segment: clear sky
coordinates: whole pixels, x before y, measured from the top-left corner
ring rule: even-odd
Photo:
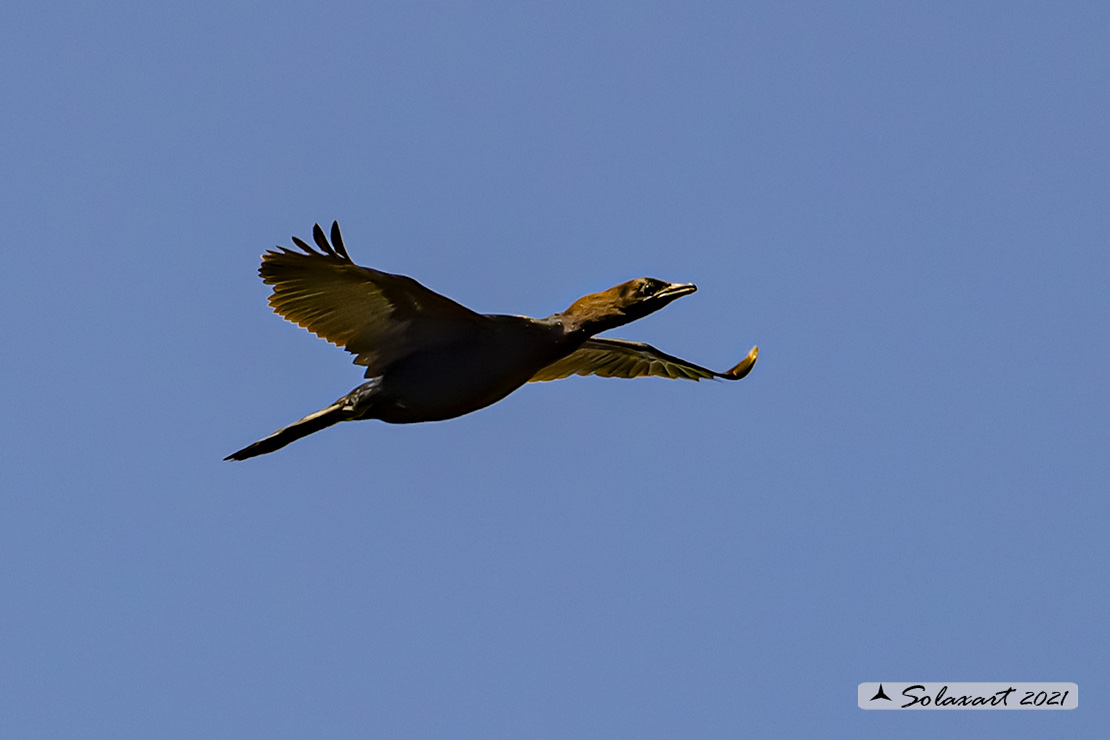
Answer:
[[[1110,320],[1110,4],[1095,2],[691,2],[14,2],[0,25],[0,207],[3,217],[0,347],[0,738],[1110,738],[1110,462]],[[721,370],[760,344],[758,367],[738,384],[580,378],[527,386],[493,407],[457,420],[425,425],[342,424],[263,458],[228,464],[223,456],[332,401],[362,381],[348,355],[271,314],[257,271],[259,253],[338,218],[355,261],[407,275],[479,311],[548,316],[582,295],[637,276],[697,282],[700,292],[615,333]],[[860,681],[1076,681],[1081,708],[1070,712],[861,712],[854,703]]]

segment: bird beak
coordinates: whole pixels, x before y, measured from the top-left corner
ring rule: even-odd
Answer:
[[[675,283],[671,283],[657,293],[653,297],[657,299],[667,299],[672,300],[695,292],[697,289],[696,285],[692,283],[679,284]]]

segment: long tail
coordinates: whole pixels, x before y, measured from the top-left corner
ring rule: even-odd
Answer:
[[[303,437],[350,418],[350,407],[344,408],[347,399],[344,398],[277,431],[265,438],[227,456],[224,460],[243,460],[277,450]]]

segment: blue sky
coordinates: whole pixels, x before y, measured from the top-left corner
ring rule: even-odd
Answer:
[[[15,3],[0,27],[0,204],[4,217],[0,505],[0,736],[15,738],[242,738],[1107,737],[1110,488],[1107,287],[1110,282],[1110,6],[1097,3],[227,3]],[[361,381],[348,355],[271,314],[256,273],[260,252],[338,218],[355,261],[409,276],[479,311],[547,316],[582,295],[640,275],[698,283],[700,292],[616,333],[722,370],[760,344],[760,364],[739,384],[581,378],[527,386],[497,405],[458,420],[425,425],[344,424],[253,461],[226,464],[221,457],[334,400]],[[856,684],[873,680],[1078,682],[1081,708],[1065,713],[874,713],[855,708]]]

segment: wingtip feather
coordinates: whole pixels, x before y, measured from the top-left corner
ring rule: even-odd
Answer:
[[[343,258],[349,261],[351,260],[346,250],[338,222],[335,219],[331,227],[331,237],[332,245],[336,253]]]
[[[315,223],[313,229],[313,238],[318,247],[326,254],[334,254],[334,253],[319,223]]]
[[[311,247],[308,243],[296,236],[292,236],[291,239],[296,246],[309,255],[318,255],[321,254]]]
[[[752,348],[746,357],[738,364],[726,372],[722,374],[723,377],[733,380],[738,380],[743,378],[750,373],[756,362],[758,357],[759,348],[757,346]]]

